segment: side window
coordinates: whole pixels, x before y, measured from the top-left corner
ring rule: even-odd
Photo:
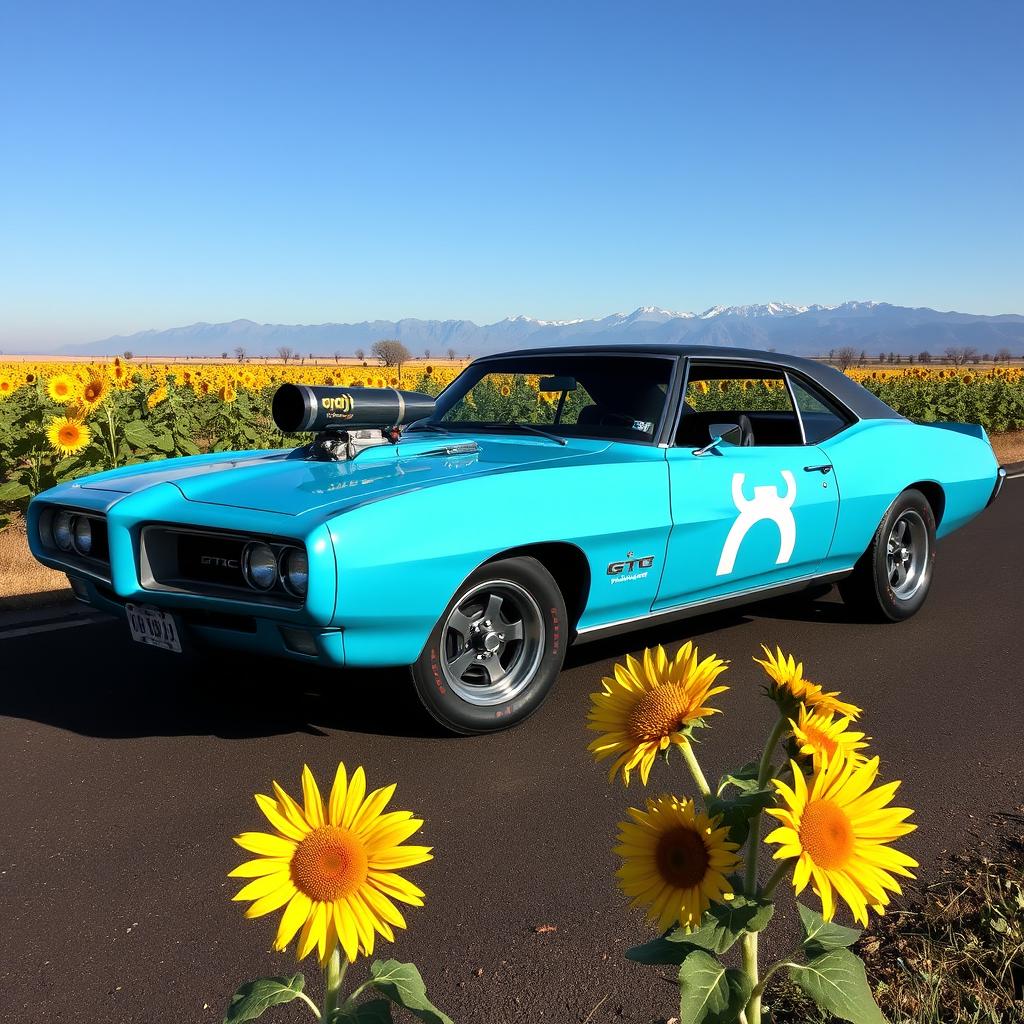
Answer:
[[[768,367],[693,363],[690,369],[685,396],[685,403],[676,440],[678,446],[698,447],[711,440],[711,426],[729,423],[740,424],[744,429],[744,444],[748,446],[800,445],[803,440],[798,419],[782,372]]]
[[[807,443],[816,444],[833,436],[849,425],[849,418],[817,391],[791,374],[790,382],[797,406],[800,411]]]

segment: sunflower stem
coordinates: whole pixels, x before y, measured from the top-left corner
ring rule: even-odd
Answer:
[[[341,959],[340,946],[336,945],[324,969],[325,977],[325,996],[323,1018],[329,1021],[333,1013],[341,1004],[341,994],[342,986],[349,964],[347,958],[343,963]]]
[[[790,860],[783,860],[778,865],[761,890],[761,894],[762,898],[768,898],[772,896],[776,887],[787,873],[791,866]]]
[[[683,757],[698,789],[702,795],[706,804],[711,791],[708,783],[698,763],[694,752],[690,743],[686,742],[681,748]]]
[[[749,932],[743,936],[742,955],[742,966],[752,986],[752,994],[745,1008],[746,1018],[749,1024],[761,1024],[761,1009],[760,994],[762,990],[759,983],[758,966],[758,934],[754,932]]]

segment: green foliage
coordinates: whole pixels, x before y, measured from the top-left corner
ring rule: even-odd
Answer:
[[[347,1005],[338,1009],[330,1016],[328,1024],[393,1024],[393,1017],[391,1011],[391,1003],[386,999],[375,999],[368,1002],[351,1006]]]
[[[680,1005],[679,1024],[733,1024],[750,996],[752,987],[751,980],[745,972],[723,966],[719,961],[704,950],[698,949],[685,959],[679,970]]]
[[[232,997],[222,1024],[238,1024],[258,1018],[270,1007],[290,1002],[298,997],[304,986],[304,977],[300,972],[288,978],[284,977],[261,978],[245,983],[238,988]]]
[[[853,1024],[885,1024],[886,1020],[874,1000],[867,979],[863,962],[847,949],[834,948],[803,965],[793,963],[789,968],[790,978],[822,1009]]]
[[[45,430],[52,421],[66,416],[70,408],[50,401],[42,382],[21,388],[0,404],[0,516],[15,510],[23,512],[32,496],[61,482],[101,471],[161,458],[197,455],[204,452],[282,447],[283,437],[271,421],[270,408],[273,386],[260,391],[240,391],[232,402],[214,394],[203,395],[186,386],[177,386],[170,379],[165,387],[166,397],[154,394],[155,384],[137,380],[130,388],[112,388],[99,406],[83,415],[91,440],[82,450],[66,459],[50,447]]]
[[[374,961],[370,967],[373,987],[394,1003],[403,1007],[424,1024],[452,1024],[451,1019],[431,1003],[427,997],[425,985],[417,968],[412,963],[401,963],[394,960]]]
[[[820,914],[798,902],[797,906],[804,934],[803,947],[811,959],[832,949],[849,947],[863,935],[860,930],[846,927],[824,919]]]

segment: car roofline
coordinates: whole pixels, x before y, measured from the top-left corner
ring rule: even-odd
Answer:
[[[853,379],[831,365],[803,357],[754,349],[676,344],[639,344],[635,345],[607,345],[555,346],[532,349],[519,349],[482,356],[474,362],[487,362],[513,358],[527,358],[536,356],[599,355],[682,358],[701,361],[736,362],[774,367],[802,375],[810,380],[861,420],[901,420],[905,418]]]

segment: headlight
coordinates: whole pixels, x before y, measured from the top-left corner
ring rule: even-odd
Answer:
[[[72,515],[65,510],[57,513],[54,519],[52,529],[54,540],[58,548],[63,551],[71,551],[73,543]]]
[[[282,581],[286,589],[296,597],[304,597],[308,588],[308,558],[305,550],[298,548],[286,548],[281,556],[280,569]]]
[[[82,555],[88,555],[92,549],[93,544],[92,527],[89,519],[84,516],[78,516],[74,518],[73,527],[73,540],[75,549]]]
[[[277,559],[273,550],[269,545],[259,542],[253,542],[246,546],[243,553],[242,563],[243,573],[248,583],[255,589],[264,591],[272,589],[278,579]]]

